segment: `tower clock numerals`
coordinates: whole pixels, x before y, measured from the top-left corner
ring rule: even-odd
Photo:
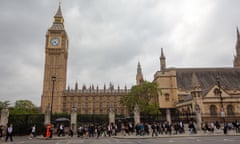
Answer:
[[[52,38],[50,40],[50,44],[53,46],[58,46],[60,42],[59,38],[57,37]]]

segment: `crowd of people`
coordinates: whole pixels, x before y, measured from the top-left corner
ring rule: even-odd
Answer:
[[[102,125],[96,125],[92,124],[80,125],[77,132],[78,137],[95,137],[95,135],[98,139],[100,136],[113,136],[120,135],[125,136],[130,135],[143,136],[150,135],[155,136],[167,134],[171,135],[172,134],[178,134],[185,133],[184,123],[180,122],[176,122],[171,124],[170,123],[166,121],[164,122],[142,123],[139,123],[135,125],[131,122],[122,122],[114,124],[112,123],[109,125],[104,124]],[[192,133],[196,132],[195,126],[190,124],[189,128]]]
[[[141,136],[146,136],[146,135],[154,137],[155,136],[164,135],[181,134],[186,133],[186,131],[190,134],[197,134],[196,123],[192,121],[188,123],[184,123],[180,121],[171,123],[167,121],[161,122],[143,123],[139,123],[135,125],[133,122],[124,122],[120,122],[108,124],[99,124],[89,123],[80,125],[77,129],[77,137],[82,138],[93,138],[117,136],[117,135],[128,136],[132,135]],[[203,122],[201,126],[202,131],[206,133],[214,133],[215,131],[219,131],[223,130],[226,135],[228,130],[234,130],[238,133],[240,133],[240,122],[237,120],[231,123],[224,123],[221,127],[221,125],[218,121],[212,122]],[[58,137],[68,135],[73,138],[73,132],[70,127],[66,132],[64,124],[59,124],[55,133]],[[54,126],[50,124],[45,126],[44,137],[48,139],[52,138],[54,131]],[[5,141],[7,142],[8,140],[13,141],[12,137],[14,132],[13,124],[9,124],[6,129],[6,134]],[[29,139],[35,138],[37,134],[36,131],[36,125],[32,125]],[[1,125],[0,130],[0,134],[1,140],[3,137],[3,128]]]
[[[108,125],[104,124],[103,125],[95,124],[90,124],[80,125],[77,131],[77,136],[82,138],[91,137],[95,137],[99,138],[101,136],[114,136],[119,135],[126,136],[131,135],[142,136],[151,135],[152,137],[160,135],[167,135],[188,133],[189,134],[195,134],[199,131],[197,131],[196,123],[192,121],[184,124],[182,121],[170,123],[166,121],[165,121],[163,122],[141,123],[139,123],[135,125],[131,122],[122,122],[114,124],[112,123]],[[221,127],[220,123],[217,121],[215,122],[209,122],[211,123],[204,122],[202,125],[202,131],[210,133],[214,133],[214,131],[219,130],[223,130],[224,134],[226,134],[228,130],[236,130],[236,133],[240,133],[240,123],[237,121],[230,123],[226,123]]]
[[[209,123],[205,122],[206,123],[202,123],[202,129],[205,133],[208,132],[215,133],[213,132],[218,131],[222,129],[225,135],[226,133],[227,135],[227,131],[229,130],[233,130],[233,129],[237,132],[235,133],[240,133],[240,122],[236,120],[235,121],[231,123],[227,122],[224,123],[222,128],[221,129],[221,124],[217,121]]]

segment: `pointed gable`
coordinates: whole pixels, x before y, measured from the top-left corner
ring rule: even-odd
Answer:
[[[220,97],[214,93],[217,93],[215,91],[219,88],[217,87],[219,86],[215,85],[213,86],[205,93],[204,98],[215,98],[219,99]],[[221,96],[224,97],[229,97],[230,95],[223,89],[221,89]]]

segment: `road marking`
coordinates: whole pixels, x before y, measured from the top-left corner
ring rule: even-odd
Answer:
[[[225,139],[223,140],[226,141],[233,141],[235,140]]]
[[[170,140],[167,142],[172,143],[177,141]]]

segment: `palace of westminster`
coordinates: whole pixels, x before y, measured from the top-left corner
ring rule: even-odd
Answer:
[[[166,64],[166,58],[162,49],[161,48],[160,61],[160,69],[155,72],[153,82],[156,82],[161,92],[159,90],[158,97],[159,109],[161,113],[161,120],[168,120],[168,121],[186,118],[192,118],[197,115],[201,118],[202,121],[210,121],[222,119],[229,121],[240,119],[240,35],[237,28],[236,56],[234,56],[233,67],[209,68],[168,68]],[[61,7],[60,5],[54,17],[53,25],[47,30],[45,45],[45,63],[44,70],[43,89],[41,97],[41,111],[45,112],[50,105],[54,113],[70,112],[74,106],[79,114],[108,114],[109,109],[110,107],[114,109],[115,114],[123,114],[127,116],[128,112],[125,107],[120,104],[120,98],[126,95],[131,90],[126,87],[120,89],[119,85],[116,89],[112,83],[107,88],[105,84],[102,89],[93,85],[87,88],[84,84],[81,89],[76,82],[75,88],[66,88],[67,64],[69,47],[69,42],[67,33],[64,27],[64,19],[62,15]],[[136,85],[140,85],[143,80],[143,76],[140,64],[138,62],[136,76]]]

